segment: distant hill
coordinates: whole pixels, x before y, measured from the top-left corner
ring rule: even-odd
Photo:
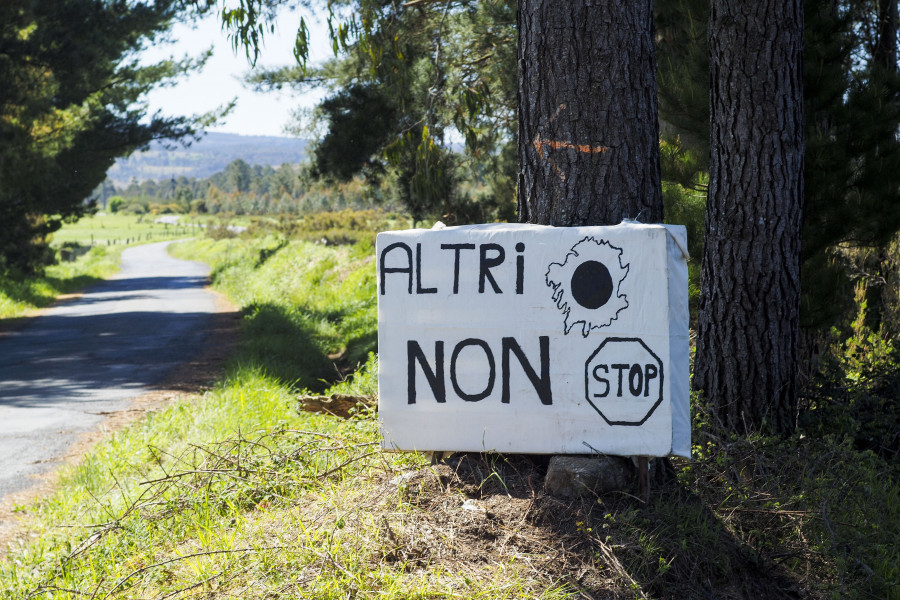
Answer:
[[[250,164],[278,166],[285,163],[300,163],[306,156],[306,139],[268,136],[247,136],[223,133],[209,133],[186,149],[176,144],[173,150],[166,149],[163,143],[154,142],[148,150],[135,153],[127,158],[119,159],[106,175],[117,186],[125,186],[133,179],[138,181],[167,179],[180,176],[204,178],[222,170],[235,159],[241,159]]]

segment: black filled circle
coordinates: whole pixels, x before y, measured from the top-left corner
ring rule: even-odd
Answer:
[[[596,309],[606,304],[609,300],[613,291],[613,283],[609,271],[605,265],[596,261],[585,261],[576,268],[571,278],[571,290],[573,298],[583,307],[589,309]]]

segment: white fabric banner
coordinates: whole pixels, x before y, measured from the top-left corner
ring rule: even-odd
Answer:
[[[380,233],[377,237],[379,348],[379,412],[385,449],[431,451],[479,451],[667,456],[673,454],[690,457],[688,302],[686,235],[684,227],[628,223],[617,226],[560,228],[517,224],[496,224]]]

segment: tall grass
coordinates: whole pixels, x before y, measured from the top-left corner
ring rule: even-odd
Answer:
[[[173,251],[176,256],[204,261],[211,265],[213,284],[227,294],[242,310],[246,334],[236,358],[239,363],[253,365],[270,375],[293,386],[318,391],[366,361],[369,353],[375,350],[377,341],[377,322],[374,257],[367,243],[350,246],[325,246],[303,241],[289,241],[277,235],[254,239],[196,240],[177,245]]]
[[[22,511],[35,517],[0,565],[0,588],[4,598],[578,598],[582,597],[661,598],[900,598],[896,536],[900,519],[896,465],[823,425],[787,439],[732,435],[717,423],[712,410],[694,397],[694,460],[675,462],[676,472],[655,488],[649,505],[625,491],[566,502],[542,492],[542,458],[459,455],[433,466],[419,454],[385,454],[378,449],[378,427],[372,411],[362,410],[348,419],[296,412],[297,398],[308,390],[373,396],[376,386],[374,266],[369,245],[325,246],[272,235],[257,239],[196,240],[177,246],[178,255],[211,263],[214,283],[242,307],[242,342],[223,382],[202,396],[188,396],[97,445],[80,464],[63,471],[57,493]]]
[[[212,262],[215,283],[241,305],[245,318],[242,346],[223,383],[201,397],[189,397],[137,423],[95,447],[80,464],[62,473],[57,493],[24,511],[34,514],[28,536],[18,541],[0,566],[0,580],[6,598],[162,598],[193,594],[224,598],[302,597],[507,598],[568,596],[559,586],[533,576],[527,565],[460,574],[438,564],[423,578],[421,568],[396,562],[397,538],[413,507],[398,501],[397,475],[428,464],[417,454],[385,454],[378,449],[377,422],[367,410],[348,420],[296,411],[296,397],[304,389],[371,395],[376,391],[377,358],[371,353],[375,323],[372,258],[360,248],[333,248],[269,238],[250,242],[197,241],[179,248],[179,254]],[[321,374],[315,360],[298,360],[305,354],[348,365],[357,358],[365,365],[350,379],[332,365]]]
[[[214,283],[243,308],[242,345],[221,384],[201,397],[186,397],[97,445],[79,464],[62,472],[57,493],[22,511],[35,517],[0,566],[0,587],[7,598],[164,598],[194,595],[215,598],[395,598],[561,598],[570,596],[563,586],[535,571],[528,559],[501,565],[453,567],[408,554],[399,539],[422,533],[414,524],[423,511],[406,499],[410,472],[427,471],[427,459],[417,454],[382,453],[374,414],[364,409],[348,420],[296,411],[297,396],[309,389],[365,395],[376,394],[374,267],[366,246],[335,248],[271,237],[257,240],[198,240],[179,247],[177,254],[212,263]],[[469,519],[454,498],[448,507],[457,518]],[[443,542],[436,536],[427,543],[438,550]]]
[[[239,572],[252,560],[282,562],[282,547],[296,544],[299,552],[309,543],[303,539],[271,541],[276,520],[292,518],[290,507],[315,481],[327,482],[325,490],[372,466],[361,463],[345,472],[335,467],[372,445],[374,421],[345,422],[318,415],[295,413],[290,389],[257,372],[241,370],[203,398],[186,399],[147,418],[99,445],[77,466],[63,473],[58,492],[32,509],[39,515],[27,540],[11,549],[11,559],[0,563],[0,581],[7,597],[73,598],[94,593],[124,598],[168,593],[191,585],[223,567]],[[296,462],[298,447],[309,457]],[[270,568],[263,564],[257,566],[264,575]],[[316,450],[334,448],[327,453]]]
[[[25,511],[33,513],[30,536],[10,550],[11,560],[0,563],[0,581],[7,597],[72,597],[99,592],[127,598],[135,588],[171,591],[206,574],[209,563],[230,565],[263,560],[255,577],[276,576],[265,562],[284,563],[284,548],[295,544],[299,562],[319,560],[320,549],[305,550],[319,535],[279,540],[279,550],[265,550],[271,525],[258,523],[253,507],[272,508],[263,520],[290,518],[289,505],[314,484],[320,499],[335,492],[334,502],[347,493],[337,488],[347,478],[371,470],[377,425],[371,417],[345,421],[296,411],[296,392],[306,389],[326,389],[335,380],[342,391],[375,392],[374,368],[364,369],[355,381],[347,378],[333,363],[374,362],[373,347],[375,322],[371,258],[350,248],[334,249],[307,243],[287,243],[269,238],[248,243],[231,240],[194,242],[178,252],[213,264],[215,283],[244,308],[243,343],[223,383],[202,397],[190,397],[137,423],[94,448],[81,463],[61,474],[58,492]],[[162,560],[167,566],[140,568]],[[402,462],[417,458],[395,457]]]

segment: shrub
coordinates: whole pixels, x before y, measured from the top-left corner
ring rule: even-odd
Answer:
[[[108,210],[112,213],[116,213],[125,206],[126,202],[125,198],[118,195],[116,195],[109,198],[107,205]]]

